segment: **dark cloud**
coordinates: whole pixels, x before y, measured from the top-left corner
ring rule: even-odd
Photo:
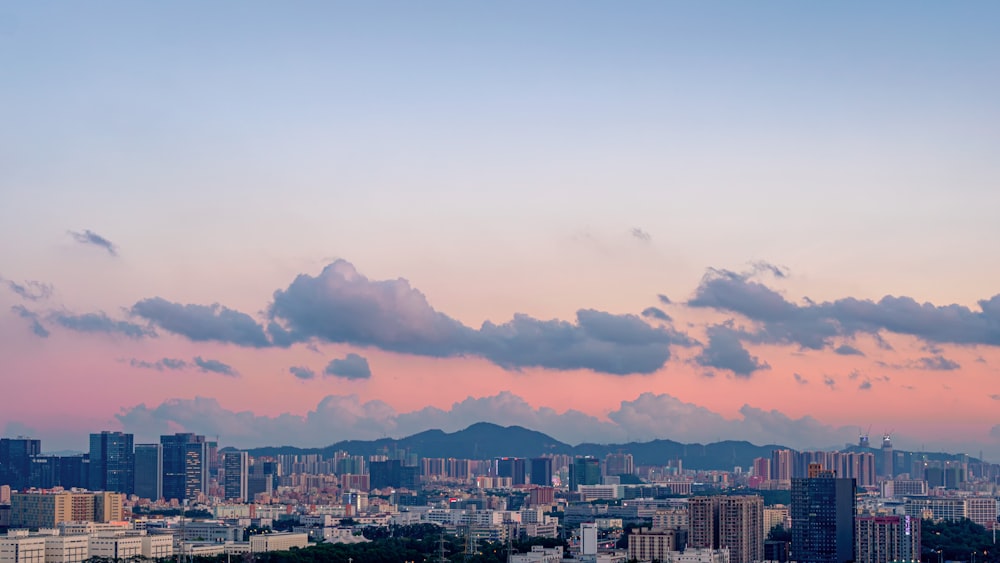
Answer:
[[[662,310],[656,307],[651,307],[653,306],[645,308],[641,313],[643,317],[657,319],[666,322],[671,322],[672,318],[666,313]]]
[[[371,376],[371,371],[367,359],[357,354],[349,353],[342,359],[333,359],[326,367],[324,371],[324,375],[340,377],[346,379],[369,379]]]
[[[78,243],[96,246],[105,250],[112,256],[118,256],[117,246],[104,237],[88,229],[82,232],[68,231],[68,233]]]
[[[793,375],[796,382],[800,384],[808,384],[808,379],[807,379],[803,376],[797,373],[794,373]]]
[[[913,362],[913,366],[919,369],[938,371],[949,371],[956,370],[961,368],[960,364],[944,357],[940,355],[928,357],[923,357]]]
[[[712,325],[706,331],[709,343],[695,359],[698,364],[703,366],[729,370],[739,377],[750,377],[755,371],[768,369],[771,367],[765,362],[760,362],[758,358],[751,355],[743,346],[740,340],[740,332],[727,325]]]
[[[993,394],[989,395],[989,398],[996,401],[1000,401],[1000,394]]]
[[[119,334],[134,339],[156,335],[153,329],[125,321],[114,320],[102,312],[95,313],[75,314],[58,312],[49,315],[49,319],[65,328],[79,332],[94,333]]]
[[[1000,295],[979,302],[980,310],[976,312],[962,305],[935,306],[929,303],[919,303],[908,297],[887,296],[877,301],[846,298],[830,302],[817,303],[807,300],[801,305],[790,302],[777,292],[752,278],[753,274],[711,269],[703,279],[689,305],[697,307],[706,307],[739,314],[760,324],[761,330],[747,337],[760,342],[794,344],[811,349],[820,349],[830,346],[834,337],[850,337],[860,333],[870,334],[880,341],[879,331],[914,336],[931,343],[1000,345]]]
[[[264,347],[272,345],[261,325],[247,314],[216,304],[211,305],[177,304],[158,297],[138,301],[131,309],[132,314],[142,318],[164,330],[184,336],[193,341],[213,341],[230,343],[250,347]]]
[[[49,298],[53,292],[53,286],[39,281],[27,280],[22,284],[6,279],[0,278],[0,282],[7,286],[11,291],[23,299],[34,302]]]
[[[635,238],[643,242],[650,242],[652,237],[649,233],[640,228],[633,228],[631,231],[631,235]]]
[[[287,289],[276,291],[269,313],[273,321],[267,330],[275,341],[292,342],[314,338],[323,341],[375,347],[388,351],[434,357],[479,356],[507,369],[535,367],[563,370],[587,369],[597,372],[614,374],[651,373],[661,368],[670,357],[670,345],[690,345],[687,336],[668,328],[651,326],[635,315],[618,315],[587,309],[578,311],[575,323],[557,320],[540,320],[521,313],[505,324],[484,323],[477,331],[432,308],[424,295],[403,279],[375,281],[362,276],[349,262],[339,260],[328,266],[317,276],[299,275]]]
[[[841,355],[847,355],[866,356],[863,352],[856,348],[846,344],[844,344],[834,349],[834,353]]]
[[[188,364],[185,360],[170,358],[163,358],[154,362],[139,360],[134,358],[129,360],[129,365],[132,367],[146,369],[152,369],[157,371],[172,370],[180,370],[188,368]]]
[[[233,377],[236,377],[240,374],[230,366],[220,361],[211,359],[204,359],[197,355],[193,360],[194,365],[198,367],[201,371],[215,373]]]
[[[869,390],[872,388],[872,384],[870,380],[866,380],[862,382],[861,382],[858,387],[859,390]]]
[[[835,388],[835,381],[832,377],[828,376],[824,376],[823,381],[824,385],[825,385],[833,389]]]
[[[672,302],[669,297],[664,294],[658,294],[657,297],[661,304],[668,305],[672,304]]]
[[[293,366],[288,368],[290,373],[297,378],[305,380],[314,379],[316,374],[313,370],[307,367],[299,366]]]
[[[50,335],[50,333],[41,322],[38,314],[20,305],[11,307],[12,311],[22,318],[27,320],[30,322],[32,331],[37,337],[46,338]]]

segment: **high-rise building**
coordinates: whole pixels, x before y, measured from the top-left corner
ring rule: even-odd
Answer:
[[[511,485],[522,485],[526,483],[526,471],[525,460],[522,458],[515,458],[505,457],[495,459],[496,467],[496,474],[500,477],[511,477]]]
[[[921,519],[898,515],[886,516],[862,515],[855,518],[856,549],[856,563],[890,563],[900,561],[919,561],[921,556]]]
[[[631,453],[609,453],[605,458],[605,475],[610,476],[631,475],[635,473],[633,457]]]
[[[5,484],[16,490],[23,490],[28,488],[29,483],[32,458],[40,454],[40,439],[20,438],[0,438],[0,485]]]
[[[755,495],[727,496],[693,497],[688,501],[688,546],[694,548],[719,550],[728,548],[732,563],[752,563],[763,559],[764,540],[765,536],[763,520],[763,498]]]
[[[890,434],[887,433],[883,435],[881,449],[883,462],[882,463],[882,475],[888,479],[892,479],[895,475],[894,470],[894,453]]]
[[[787,483],[792,479],[794,466],[793,451],[786,449],[781,450],[776,450],[772,451],[772,456],[770,466],[771,480],[783,483]]]
[[[530,464],[530,480],[531,484],[547,487],[552,486],[552,459],[548,457],[541,457],[539,458],[532,458]]]
[[[133,493],[135,463],[133,447],[133,434],[118,432],[103,431],[98,434],[90,434],[90,490],[117,492],[128,494]]]
[[[588,456],[575,458],[569,468],[570,491],[575,492],[580,485],[596,485],[601,484],[601,474],[600,461],[596,458]]]
[[[229,452],[222,454],[222,468],[224,472],[224,478],[223,485],[224,495],[227,500],[238,500],[246,503],[249,499],[248,494],[249,458],[248,452]]]
[[[844,563],[854,560],[855,538],[855,479],[835,477],[832,471],[821,471],[815,478],[793,478],[791,485],[791,506],[790,510],[792,539],[791,560],[813,563]]]
[[[387,460],[383,461],[373,461],[369,463],[370,485],[372,489],[378,489],[402,486],[401,467],[401,462],[398,460]]]
[[[141,498],[155,500],[163,499],[163,446],[159,444],[137,444],[134,448],[135,467],[133,492]]]
[[[207,493],[209,481],[209,448],[204,436],[187,433],[176,433],[178,434],[161,436],[163,459],[163,499],[196,500],[200,494]]]

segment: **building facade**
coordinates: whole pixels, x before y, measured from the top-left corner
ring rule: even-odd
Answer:
[[[832,472],[820,472],[816,477],[793,479],[791,483],[791,505],[790,510],[792,541],[791,560],[813,563],[846,563],[854,560],[855,538],[855,480],[834,477]]]

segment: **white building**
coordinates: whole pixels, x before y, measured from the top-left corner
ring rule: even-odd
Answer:
[[[45,537],[37,536],[29,536],[26,531],[16,530],[18,531],[9,531],[7,537],[0,537],[0,563],[45,563]]]
[[[521,554],[512,554],[509,559],[510,563],[560,563],[563,557],[563,551],[562,546],[558,546],[551,548],[545,548],[541,546],[532,546],[531,552]]]
[[[146,558],[155,559],[169,558],[173,556],[174,551],[173,546],[173,536],[169,534],[162,534],[160,535],[145,535],[141,536],[142,542],[142,556]]]
[[[142,556],[143,536],[127,536],[109,532],[101,532],[94,535],[90,536],[89,541],[90,556],[118,560]]]
[[[687,549],[682,552],[672,552],[667,559],[667,563],[730,563],[730,554],[728,549],[712,550],[714,549]]]
[[[89,544],[90,537],[86,535],[51,535],[45,537],[45,555],[46,563],[81,563],[90,557]]]
[[[250,551],[253,553],[259,553],[271,551],[285,551],[295,547],[301,548],[308,546],[308,534],[302,533],[274,533],[254,535],[250,537]]]

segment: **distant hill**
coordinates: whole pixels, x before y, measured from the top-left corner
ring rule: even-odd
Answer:
[[[342,441],[323,448],[265,447],[248,450],[253,456],[288,454],[322,454],[327,457],[338,451],[346,451],[354,455],[374,455],[405,450],[423,457],[444,458],[487,459],[504,456],[530,458],[545,454],[590,455],[603,458],[607,454],[621,451],[633,454],[636,465],[664,465],[672,460],[681,459],[684,467],[692,469],[731,469],[735,466],[750,466],[755,457],[768,457],[773,449],[784,448],[777,445],[758,446],[744,441],[726,441],[708,444],[684,444],[670,440],[656,440],[648,442],[603,445],[590,443],[571,446],[543,433],[518,426],[505,427],[482,421],[460,431],[449,433],[438,430],[429,430],[399,439],[385,438],[367,441],[356,440]]]

